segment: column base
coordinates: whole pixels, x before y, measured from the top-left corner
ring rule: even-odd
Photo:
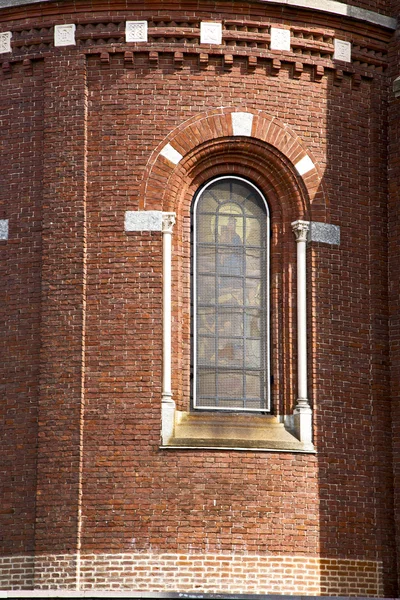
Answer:
[[[162,409],[161,413],[162,425],[161,429],[162,441],[162,445],[167,445],[173,436],[175,427],[175,414],[176,408],[175,403],[172,398],[172,394],[166,393],[162,393]]]
[[[311,408],[308,404],[308,402],[303,399],[299,399],[298,404],[294,411],[293,416],[293,423],[294,431],[296,436],[302,443],[311,448],[313,448],[312,437],[312,412]]]

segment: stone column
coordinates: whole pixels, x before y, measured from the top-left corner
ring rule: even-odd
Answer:
[[[309,222],[300,220],[292,223],[292,228],[296,238],[297,252],[297,343],[298,377],[297,404],[294,411],[294,425],[296,433],[300,441],[308,445],[312,445],[312,411],[307,396],[307,315],[306,292],[306,251],[307,235],[309,228]]]
[[[162,398],[162,443],[166,445],[174,433],[175,407],[175,403],[172,397],[171,377],[172,373],[171,354],[171,324],[172,320],[171,301],[172,279],[172,230],[175,223],[175,213],[169,213],[165,212],[162,216],[163,254],[163,353]]]

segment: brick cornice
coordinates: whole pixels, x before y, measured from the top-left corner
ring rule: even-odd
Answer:
[[[371,24],[380,26],[390,30],[395,30],[397,27],[397,19],[372,11],[354,6],[334,0],[254,0],[258,3],[264,3],[282,5],[290,7],[315,10],[321,12],[346,17]],[[9,8],[40,3],[46,3],[54,0],[0,0],[0,9],[5,8]]]

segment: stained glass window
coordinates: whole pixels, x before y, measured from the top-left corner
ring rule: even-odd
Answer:
[[[257,188],[250,182],[238,177],[221,177],[210,182],[199,191],[194,204],[193,263],[193,354],[194,358],[193,389],[194,409],[264,411],[270,411],[269,390],[269,291],[268,287],[269,249],[269,218],[267,202]]]

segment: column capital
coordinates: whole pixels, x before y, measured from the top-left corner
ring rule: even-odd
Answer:
[[[307,236],[309,229],[310,225],[309,221],[297,220],[291,224],[293,232],[294,232],[296,238],[296,242],[306,242],[307,240]]]
[[[171,233],[172,235],[172,230],[174,225],[176,221],[176,213],[172,212],[163,212],[162,215],[162,233]]]

